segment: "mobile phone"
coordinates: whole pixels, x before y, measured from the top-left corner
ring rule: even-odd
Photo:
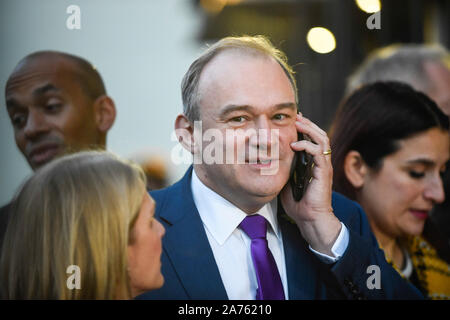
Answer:
[[[314,164],[313,159],[311,155],[304,151],[297,151],[295,153],[291,168],[290,177],[290,182],[293,196],[295,201],[300,201],[306,191],[308,185],[311,180],[312,176],[312,169]],[[298,140],[311,140],[306,136],[299,132],[298,135]]]

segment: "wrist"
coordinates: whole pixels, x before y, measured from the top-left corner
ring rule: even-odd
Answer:
[[[332,250],[333,246],[337,239],[339,235],[342,228],[341,222],[336,218],[332,212],[326,214],[313,220],[307,220],[297,221],[297,225],[303,237],[313,249],[321,253],[331,256],[333,256]]]

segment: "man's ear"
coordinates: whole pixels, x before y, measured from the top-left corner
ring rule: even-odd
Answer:
[[[192,154],[198,151],[195,146],[194,129],[193,124],[189,120],[184,114],[179,114],[175,121],[175,130],[176,136],[179,142],[186,150]]]
[[[116,116],[116,110],[114,102],[111,98],[105,95],[102,95],[95,100],[94,105],[94,112],[97,129],[102,132],[105,133],[111,128],[114,123]]]
[[[344,162],[344,170],[347,180],[352,184],[354,188],[361,188],[364,184],[364,179],[367,172],[367,166],[362,158],[361,154],[357,151],[351,150],[346,156]]]

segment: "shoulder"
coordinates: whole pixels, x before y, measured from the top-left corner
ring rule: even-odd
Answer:
[[[163,214],[169,220],[174,222],[183,216],[183,212],[187,210],[191,211],[195,210],[195,206],[190,185],[192,169],[192,166],[179,181],[172,185],[166,188],[149,192],[150,196],[155,200],[156,206],[155,215],[160,218]]]
[[[343,195],[337,192],[333,192],[332,197],[332,205],[335,215],[343,222],[361,218],[361,214],[364,214],[364,212],[360,205],[356,202],[349,199]]]
[[[335,216],[350,229],[355,232],[361,235],[367,235],[371,234],[370,230],[370,226],[368,220],[364,211],[360,205],[356,202],[352,200],[337,192],[333,192],[332,199],[332,205],[334,212]]]
[[[171,202],[178,202],[180,201],[179,196],[177,196],[178,191],[177,190],[176,184],[175,184],[166,188],[158,190],[154,190],[149,192],[150,196],[152,197],[156,204],[155,209],[155,215],[158,216],[168,207],[170,207]]]

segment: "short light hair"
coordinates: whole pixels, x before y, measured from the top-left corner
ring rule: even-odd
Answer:
[[[10,221],[5,236],[0,259],[0,297],[4,299],[101,299],[132,298],[128,272],[127,253],[128,244],[133,242],[131,231],[139,212],[145,192],[145,175],[138,166],[121,159],[107,152],[86,151],[60,158],[39,169],[23,186],[13,201]],[[65,272],[70,265],[77,265],[81,272],[81,289],[68,289],[67,280],[70,275]]]
[[[347,96],[363,85],[381,81],[397,81],[406,83],[414,87],[415,89],[426,93],[433,89],[433,85],[424,67],[425,62],[432,62],[441,64],[444,66],[448,65],[449,59],[449,52],[443,47],[439,45],[405,44],[394,44],[389,46],[375,50],[348,79],[346,92]]]
[[[222,39],[212,45],[198,58],[192,63],[183,78],[181,86],[183,106],[183,111],[186,117],[192,122],[200,119],[199,104],[199,82],[202,71],[207,64],[216,56],[221,52],[226,50],[235,49],[258,54],[275,59],[280,65],[286,74],[290,81],[294,90],[296,99],[296,103],[298,103],[297,90],[297,86],[292,67],[288,64],[286,55],[272,44],[269,39],[264,36],[258,35],[256,36],[250,36],[228,37]]]

